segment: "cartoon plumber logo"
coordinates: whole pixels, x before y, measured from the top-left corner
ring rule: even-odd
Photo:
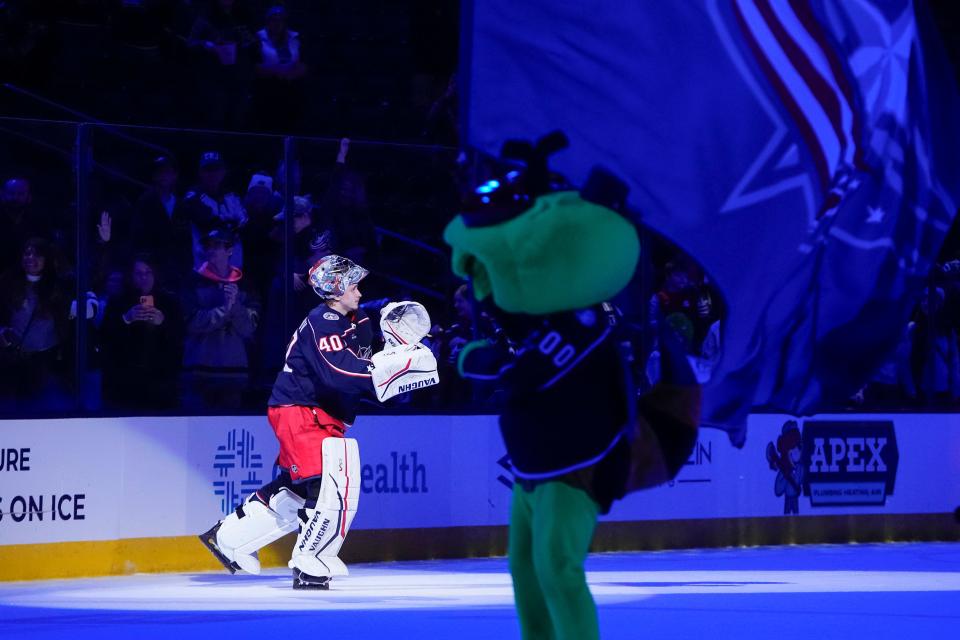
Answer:
[[[774,492],[777,497],[784,496],[784,514],[799,514],[799,497],[802,493],[804,469],[801,463],[803,442],[801,430],[796,420],[789,420],[781,427],[781,433],[775,442],[768,442],[766,449],[766,457],[771,470],[776,472],[774,484]]]

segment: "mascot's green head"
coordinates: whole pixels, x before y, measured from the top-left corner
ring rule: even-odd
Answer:
[[[507,143],[502,156],[525,160],[525,169],[511,171],[478,187],[461,212],[445,229],[444,239],[453,248],[452,267],[457,275],[471,279],[476,299],[482,300],[492,295],[494,305],[507,312],[540,315],[578,309],[609,300],[623,289],[633,276],[639,259],[640,245],[635,225],[615,210],[625,200],[626,186],[601,169],[594,169],[582,192],[576,192],[547,170],[547,156],[566,145],[566,137],[558,131],[545,137],[534,146],[527,143]]]

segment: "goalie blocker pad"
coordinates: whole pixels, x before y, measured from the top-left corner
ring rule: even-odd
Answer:
[[[421,344],[417,344],[406,347],[382,351],[373,355],[371,359],[374,368],[371,372],[375,392],[379,401],[384,402],[397,394],[428,387],[439,383],[436,358],[430,349]]]
[[[300,513],[300,531],[288,566],[312,577],[339,576],[349,574],[346,566],[337,556],[357,511],[361,487],[361,470],[357,440],[350,438],[331,438],[323,440],[323,474],[316,509],[303,509]]]
[[[380,327],[386,343],[386,349],[392,349],[418,344],[430,332],[431,324],[429,314],[423,305],[414,301],[402,301],[400,302],[391,302],[381,309]]]

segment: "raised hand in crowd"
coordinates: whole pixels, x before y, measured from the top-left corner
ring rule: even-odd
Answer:
[[[107,244],[110,241],[112,233],[112,219],[108,211],[101,211],[100,221],[97,226],[97,230],[100,241]]]

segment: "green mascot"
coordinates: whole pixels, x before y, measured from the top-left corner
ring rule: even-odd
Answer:
[[[628,492],[662,483],[676,475],[695,444],[700,404],[700,388],[676,337],[660,333],[661,383],[640,397],[634,389],[631,339],[612,300],[626,288],[637,268],[641,247],[635,224],[620,213],[627,189],[612,176],[596,168],[580,193],[547,168],[548,155],[566,146],[566,137],[557,131],[536,143],[507,143],[502,156],[522,161],[499,177],[478,187],[443,234],[452,249],[453,272],[470,281],[477,301],[488,301],[503,335],[475,340],[462,349],[457,366],[464,377],[497,382],[506,392],[499,423],[515,476],[510,512],[509,563],[523,639],[586,639],[599,637],[596,607],[585,578],[584,566],[599,515],[609,511],[613,502]]]

